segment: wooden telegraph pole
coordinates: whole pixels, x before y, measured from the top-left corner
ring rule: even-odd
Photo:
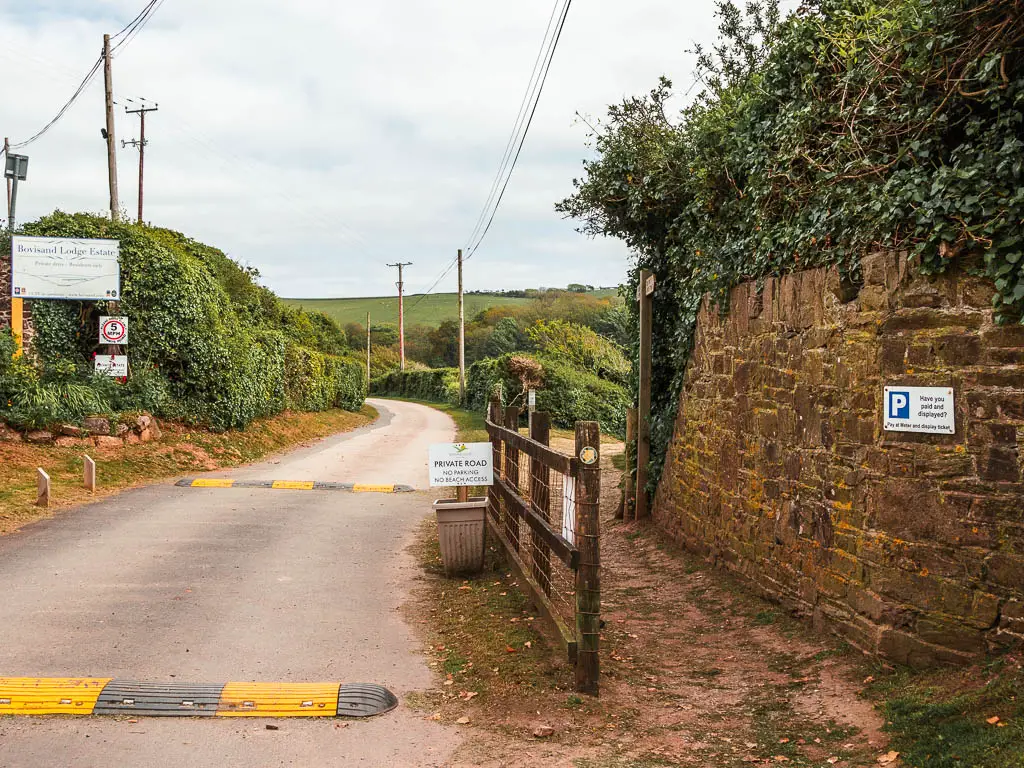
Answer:
[[[652,344],[653,296],[655,286],[655,277],[650,270],[641,270],[637,294],[639,305],[640,335],[639,358],[639,382],[637,428],[637,465],[635,518],[642,519],[650,515],[649,496],[647,490],[650,447]]]
[[[147,142],[145,136],[145,117],[147,113],[158,111],[158,105],[147,107],[143,105],[137,109],[132,110],[126,107],[126,114],[138,114],[140,118],[140,136],[138,140],[125,141],[121,143],[123,147],[129,145],[138,147],[139,151],[138,209],[138,223],[143,224],[144,192],[144,163],[145,149]]]
[[[459,386],[460,404],[464,406],[466,398],[465,346],[465,322],[463,276],[463,251],[459,248],[458,253],[458,297],[459,319],[458,351],[459,371]]]
[[[108,164],[108,178],[111,218],[114,222],[119,220],[120,215],[118,189],[116,148],[114,114],[110,36],[105,33],[103,41],[104,79],[105,86],[106,132]]]
[[[403,290],[404,286],[403,275],[403,268],[412,264],[411,262],[388,264],[389,267],[398,267],[399,277],[397,284],[399,303],[399,326],[400,364],[400,370],[405,371],[405,354],[404,331],[404,311]]]

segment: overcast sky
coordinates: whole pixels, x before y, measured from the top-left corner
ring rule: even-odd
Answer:
[[[160,106],[147,120],[146,219],[221,248],[235,259],[258,267],[266,284],[285,297],[380,295],[393,292],[395,275],[384,263],[408,260],[407,291],[425,291],[470,234],[502,157],[554,0],[291,0],[166,0],[148,26],[113,60],[118,140],[137,138],[138,119],[122,112],[128,98],[144,97]],[[629,255],[618,241],[586,239],[552,209],[569,192],[586,154],[586,128],[574,113],[600,119],[609,104],[650,89],[664,73],[684,91],[693,79],[692,43],[714,40],[713,0],[574,0],[530,136],[494,225],[466,272],[467,290],[620,283]],[[144,0],[0,0],[0,71],[4,73],[0,133],[20,142],[42,127],[70,95],[101,50],[103,33],[114,33],[139,13]],[[29,179],[19,189],[18,220],[27,221],[54,210],[103,212],[107,208],[102,77],[97,77],[84,96],[53,130],[23,151],[31,157]],[[137,199],[137,152],[130,147],[118,151],[121,205],[134,219]],[[437,290],[455,290],[454,271]]]

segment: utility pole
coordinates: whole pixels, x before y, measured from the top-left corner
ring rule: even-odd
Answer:
[[[138,223],[143,224],[144,188],[144,161],[145,147],[147,143],[145,136],[145,117],[147,113],[158,111],[158,104],[151,107],[142,106],[137,109],[133,110],[126,107],[126,114],[138,114],[140,118],[140,140],[122,141],[122,147],[129,145],[138,147],[139,151],[138,209]]]
[[[465,323],[463,277],[463,251],[459,248],[458,253],[458,297],[459,319],[458,351],[459,371],[459,384],[460,404],[464,406],[466,395],[465,352]]]
[[[399,302],[399,326],[400,364],[400,370],[405,371],[405,354],[404,331],[404,310],[403,291],[404,287],[403,274],[403,267],[412,265],[411,261],[403,263],[388,264],[387,267],[397,267],[399,272],[399,278],[397,283]]]
[[[116,222],[120,216],[118,190],[116,149],[111,58],[110,36],[105,34],[103,39],[104,43],[103,48],[105,95],[106,125],[105,136],[107,144],[108,166],[108,178],[110,202],[111,219]]]
[[[7,206],[6,211],[8,218],[10,218],[11,210],[12,184],[12,179],[7,179],[6,187],[7,189]],[[9,153],[10,149],[9,137],[4,137],[4,152],[5,160]]]
[[[370,321],[370,313],[367,311],[366,322],[366,358],[367,380],[368,386],[371,376],[371,344]]]

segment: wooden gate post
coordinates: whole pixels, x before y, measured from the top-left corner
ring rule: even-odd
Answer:
[[[624,500],[623,519],[628,520],[636,518],[636,449],[635,442],[637,438],[637,410],[633,408],[628,408],[626,416],[626,462],[624,482]]]
[[[576,576],[576,620],[577,634],[576,687],[578,691],[598,695],[600,618],[600,521],[599,517],[600,487],[600,434],[598,422],[576,423],[575,445],[578,468],[575,483],[575,541],[579,554],[579,566]]]
[[[637,294],[639,305],[639,373],[637,452],[636,495],[635,516],[637,520],[647,517],[649,513],[649,496],[647,491],[648,469],[650,458],[651,385],[652,377],[652,342],[653,296],[655,285],[655,277],[650,270],[641,270]]]
[[[546,521],[550,522],[550,483],[551,469],[544,464],[542,460],[530,457],[531,475],[530,497],[534,510],[543,516]],[[539,540],[537,536],[531,535],[532,547],[533,577],[549,597],[551,593],[550,547]],[[545,412],[532,411],[530,415],[530,438],[546,446],[550,443],[550,414]]]
[[[519,462],[521,455],[519,450],[510,442],[504,445],[504,478],[506,482],[517,494],[521,491]],[[517,554],[520,549],[519,513],[506,505],[505,525],[506,535]],[[503,426],[507,429],[518,432],[518,424],[520,409],[514,406],[505,407]]]
[[[487,488],[488,504],[488,512],[497,526],[502,518],[500,497],[497,493],[495,484]],[[503,470],[502,455],[502,440],[496,435],[491,435],[492,449],[492,459],[495,477],[500,478]],[[503,426],[500,392],[495,391],[492,395],[489,405],[488,420],[494,425]]]

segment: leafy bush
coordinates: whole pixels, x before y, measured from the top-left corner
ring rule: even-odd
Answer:
[[[374,394],[402,397],[455,405],[459,404],[458,368],[441,368],[436,369],[396,371],[375,379],[371,383],[370,391]]]
[[[620,348],[588,327],[557,320],[539,321],[526,332],[542,355],[575,365],[581,369],[620,384],[625,384],[631,367]]]
[[[571,429],[577,421],[592,420],[600,422],[603,431],[620,436],[624,436],[626,411],[630,404],[629,394],[623,386],[600,378],[592,373],[579,369],[570,363],[548,357],[513,353],[498,358],[479,361],[469,368],[467,379],[467,400],[469,408],[478,411],[485,411],[497,384],[501,384],[503,404],[525,407],[527,391],[531,388],[537,389],[537,409],[550,413],[554,425]]]
[[[88,215],[55,213],[24,227],[25,234],[56,237],[111,238],[121,242],[122,297],[116,310],[131,318],[131,375],[126,385],[92,376],[92,356],[97,348],[99,315],[113,313],[109,302],[31,301],[34,328],[33,353],[38,370],[27,378],[22,370],[23,386],[35,375],[39,382],[18,398],[15,386],[11,392],[12,410],[18,402],[48,403],[52,378],[59,369],[66,383],[77,382],[74,388],[56,394],[62,403],[85,397],[82,386],[96,394],[91,407],[149,411],[165,416],[220,429],[243,428],[256,418],[277,413],[289,406],[313,411],[335,406],[358,410],[365,395],[361,363],[335,354],[348,351],[345,333],[326,316],[284,306],[270,290],[256,284],[257,271],[237,264],[220,251],[177,233]],[[7,416],[17,423],[38,423],[47,417],[40,404]],[[51,409],[50,416],[72,421],[77,407],[62,411]],[[0,250],[7,244],[0,235]]]
[[[833,264],[855,280],[863,253],[878,247],[910,251],[915,268],[927,274],[945,271],[959,254],[975,258],[996,286],[995,312],[1001,321],[1024,321],[1024,242],[1019,231],[1024,215],[1024,15],[1017,4],[976,0],[813,0],[782,21],[776,1],[752,0],[746,3],[718,2],[721,38],[712,53],[700,52],[699,75],[707,89],[677,116],[670,116],[671,83],[664,79],[648,94],[611,107],[602,133],[593,137],[597,158],[585,162],[585,176],[557,210],[581,220],[587,234],[617,237],[628,244],[638,259],[624,295],[633,295],[640,267],[657,274],[653,385],[652,482],[656,482],[673,427],[699,305],[705,293],[722,300],[738,282]]]

